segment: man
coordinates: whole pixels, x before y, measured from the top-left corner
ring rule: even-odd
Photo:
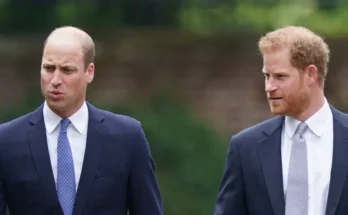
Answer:
[[[94,44],[90,36],[80,29],[73,27],[62,27],[53,31],[46,40],[43,52],[41,71],[41,89],[46,102],[33,112],[4,124],[0,125],[0,215],[4,215],[7,204],[11,215],[107,215],[126,215],[127,211],[131,215],[162,215],[162,201],[149,146],[139,122],[129,117],[115,114],[98,109],[85,101],[87,86],[94,79]]]
[[[265,88],[271,111],[277,116],[240,132],[232,137],[228,152],[226,164],[221,183],[215,210],[215,215],[348,215],[348,116],[331,106],[327,101],[324,95],[324,84],[328,69],[329,55],[329,48],[322,38],[306,28],[290,26],[270,32],[260,39],[258,44],[263,57],[263,67],[262,71],[265,77]]]

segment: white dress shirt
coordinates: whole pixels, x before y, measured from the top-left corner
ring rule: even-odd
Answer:
[[[308,170],[308,190],[309,194],[308,209],[308,215],[325,215],[327,201],[330,181],[330,177],[333,153],[333,119],[331,110],[325,98],[325,103],[322,108],[305,122],[309,126],[304,135],[307,146]],[[282,156],[283,178],[283,183],[285,195],[286,195],[291,148],[293,137],[297,126],[301,122],[291,117],[286,117],[284,123],[284,128],[282,132]]]
[[[67,130],[67,134],[72,152],[74,167],[76,185],[76,189],[77,189],[82,169],[86,145],[88,122],[88,108],[85,102],[82,107],[73,115],[69,119],[71,122]],[[58,137],[60,130],[60,122],[62,118],[50,110],[45,101],[43,112],[44,120],[46,128],[46,134],[49,154],[53,172],[55,183],[57,180],[57,153]]]

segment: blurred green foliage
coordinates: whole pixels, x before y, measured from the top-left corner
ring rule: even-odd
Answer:
[[[33,89],[29,91],[23,100],[17,101],[19,102],[12,107],[8,109],[1,108],[0,111],[0,123],[3,123],[9,121],[22,115],[24,115],[32,111],[33,111],[41,105],[43,101],[43,97],[41,93],[41,90],[37,88],[33,88]]]
[[[262,32],[272,30],[276,28],[288,25],[297,25],[304,26],[324,35],[333,37],[344,36],[348,33],[348,28],[345,27],[348,20],[348,7],[342,3],[342,7],[336,0],[336,5],[323,1],[304,0],[298,1],[296,0],[290,1],[279,0],[266,3],[268,1],[258,1],[258,3],[251,1],[240,1],[232,5],[224,5],[213,7],[199,7],[189,4],[180,11],[180,18],[183,27],[190,30],[204,34],[246,32]]]
[[[262,32],[286,25],[302,25],[310,28],[317,32],[329,36],[341,36],[348,33],[348,29],[344,26],[348,19],[348,2],[344,0],[228,0],[169,0],[165,1],[151,0],[120,0],[116,1],[98,0],[71,1],[63,0],[48,0],[44,1],[34,0],[30,1],[14,0],[0,0],[0,27],[3,32],[16,32],[20,33],[27,32],[50,31],[54,27],[62,25],[75,25],[84,28],[117,28],[147,26],[155,26],[183,28],[199,33],[206,34],[232,32]]]
[[[126,101],[115,103],[109,103],[94,101],[90,102],[98,107],[111,111],[115,113],[124,114],[135,118],[142,122],[142,126],[149,142],[156,166],[156,172],[163,197],[165,214],[168,215],[209,215],[213,213],[214,206],[216,199],[224,164],[227,147],[227,142],[225,142],[219,134],[203,121],[198,118],[177,98],[162,90],[147,101],[138,100]],[[14,118],[32,111],[42,103],[42,97],[39,90],[33,90],[27,98],[10,110],[6,111],[1,111],[0,122],[8,121]]]
[[[116,113],[122,113],[133,117],[141,121],[152,151],[156,164],[157,174],[164,200],[164,214],[169,215],[208,215],[212,214],[223,169],[227,145],[218,134],[209,126],[201,120],[196,117],[174,97],[163,92],[157,94],[147,102],[127,102],[113,107],[105,104],[104,108]]]

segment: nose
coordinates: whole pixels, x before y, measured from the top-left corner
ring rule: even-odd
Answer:
[[[267,92],[271,92],[276,90],[277,88],[277,87],[273,80],[269,79],[267,80],[266,78],[265,83],[265,91]]]
[[[55,86],[57,86],[61,84],[62,82],[61,76],[59,71],[57,69],[55,72],[54,70],[53,78],[51,80],[51,84]]]

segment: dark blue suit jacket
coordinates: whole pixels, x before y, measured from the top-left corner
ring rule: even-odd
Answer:
[[[74,207],[73,215],[126,215],[128,210],[130,215],[162,215],[162,199],[155,175],[155,169],[149,146],[142,129],[139,121],[126,116],[118,115],[98,109],[88,103],[89,117],[87,140],[84,161]],[[43,113],[43,105],[33,112],[4,124],[0,125],[0,215],[5,215],[5,208],[7,203],[11,215],[63,215],[58,199],[48,151]]]
[[[229,149],[225,168],[215,209],[215,215],[285,215],[285,205],[283,187],[281,156],[281,134],[284,117],[278,116],[247,129],[232,137]],[[326,215],[348,215],[348,183],[347,179],[348,169],[348,116],[332,107],[331,108],[333,115],[334,134],[333,157],[330,186],[326,212]]]

